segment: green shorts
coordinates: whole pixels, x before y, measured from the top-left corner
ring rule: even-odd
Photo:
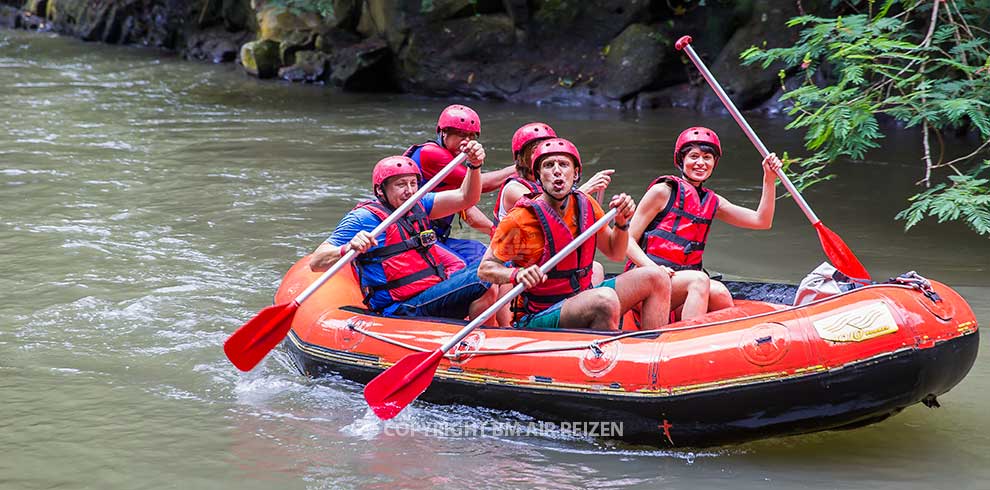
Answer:
[[[515,325],[516,328],[531,329],[558,329],[562,306],[565,300],[564,299],[543,311],[527,315],[521,318]],[[598,286],[591,289],[605,287],[615,289],[616,278],[613,277],[604,281]]]

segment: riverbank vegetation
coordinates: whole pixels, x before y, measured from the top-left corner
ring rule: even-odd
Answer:
[[[990,137],[990,35],[987,29],[990,2],[977,0],[932,1],[890,0],[881,3],[872,1],[841,2],[834,17],[800,16],[788,21],[788,27],[801,29],[799,40],[789,47],[754,47],[741,54],[746,63],[761,63],[765,69],[777,61],[787,65],[779,74],[784,92],[782,99],[792,103],[789,113],[794,118],[787,128],[805,131],[805,146],[813,154],[796,162],[801,172],[797,179],[803,187],[828,178],[827,167],[839,157],[862,159],[868,150],[879,147],[885,132],[904,127],[920,127],[922,137],[919,146],[923,156],[918,172],[921,191],[910,198],[910,205],[896,216],[909,228],[930,216],[942,222],[960,219],[980,235],[990,235],[990,160],[986,160]],[[951,131],[977,134],[982,142],[975,151],[956,156],[959,149],[948,147],[942,136]],[[881,125],[881,119],[894,120],[896,124]]]

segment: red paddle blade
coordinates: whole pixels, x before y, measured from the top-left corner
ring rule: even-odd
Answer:
[[[814,225],[825,253],[834,267],[847,276],[854,279],[870,280],[870,275],[858,259],[839,236],[826,227],[820,220]]]
[[[280,342],[285,338],[291,326],[293,316],[299,305],[294,301],[270,306],[263,309],[254,317],[243,325],[228,338],[224,345],[224,351],[229,360],[239,369],[243,371],[249,371],[254,367]]]
[[[366,385],[364,392],[365,399],[373,411],[380,419],[387,420],[393,418],[422,393],[431,383],[444,352],[439,349],[435,351],[415,353],[406,356],[393,366],[383,372]]]

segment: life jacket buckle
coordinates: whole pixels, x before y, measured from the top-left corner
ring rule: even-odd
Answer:
[[[438,241],[438,237],[436,232],[432,229],[428,229],[419,233],[417,236],[421,248],[427,248],[433,246]]]

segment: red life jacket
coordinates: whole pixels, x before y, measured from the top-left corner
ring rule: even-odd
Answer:
[[[369,304],[371,296],[380,291],[387,291],[393,301],[401,301],[412,297],[447,278],[438,249],[434,245],[436,238],[435,233],[430,241],[428,236],[422,237],[421,233],[428,231],[432,233],[430,219],[422,203],[417,203],[411,211],[385,230],[385,242],[357,257],[357,262],[363,267],[381,266],[384,276],[384,282],[377,280],[369,280],[370,274],[361,282],[365,295],[365,303]],[[365,208],[384,221],[391,214],[390,210],[377,201],[368,201],[358,205],[355,209]]]
[[[540,312],[591,287],[591,273],[596,247],[594,238],[586,241],[547,274],[548,279],[535,287],[525,290],[515,301],[512,309],[517,320],[526,315]],[[521,199],[515,206],[529,208],[537,217],[542,229],[544,237],[543,253],[538,264],[543,265],[560,250],[570,243],[577,235],[573,235],[561,216],[551,205],[531,194]],[[594,209],[588,197],[580,192],[574,192],[570,195],[576,200],[578,227],[579,234],[595,223]]]
[[[703,199],[699,197],[699,190],[682,178],[673,176],[661,176],[652,182],[648,187],[664,182],[676,184],[673,194],[663,210],[657,214],[647,227],[639,242],[640,246],[655,263],[670,267],[675,270],[701,270],[703,253],[710,228],[719,205],[718,195],[709,189],[701,188],[705,195]],[[632,268],[632,262],[627,262],[627,269]]]
[[[421,185],[428,180],[422,162],[422,152],[427,146],[434,147],[449,155],[448,162],[454,158],[452,154],[435,140],[430,140],[422,143],[411,146],[404,151],[402,155],[412,159],[420,169],[422,177],[419,183]],[[454,215],[444,217],[432,220],[433,229],[437,232],[440,240],[445,242],[448,238],[451,231]],[[436,192],[456,188],[448,185],[446,182],[441,182],[434,190]]]
[[[493,210],[493,222],[496,226],[499,221],[499,213],[501,206],[503,194],[506,187],[510,182],[518,182],[526,187],[528,191],[525,195],[542,193],[541,187],[538,184],[522,178],[516,177],[509,177],[503,184],[500,189],[497,196]]]

